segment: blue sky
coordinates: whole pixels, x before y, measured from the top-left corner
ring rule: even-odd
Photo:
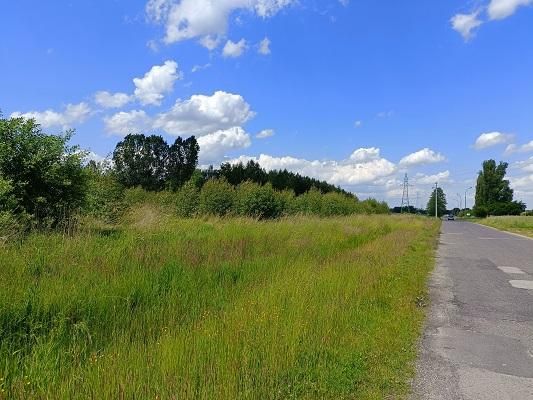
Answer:
[[[438,1],[284,0],[90,0],[42,2],[22,0],[3,4],[4,19],[0,27],[0,108],[5,116],[34,116],[50,134],[72,127],[77,131],[74,142],[93,152],[93,158],[106,157],[127,132],[157,132],[172,141],[175,135],[199,137],[202,165],[234,160],[256,159],[266,168],[286,168],[336,183],[364,197],[372,196],[397,206],[401,201],[401,185],[405,172],[410,176],[412,204],[424,205],[436,180],[445,188],[450,206],[457,206],[467,187],[472,186],[483,159],[493,158],[510,162],[509,174],[518,199],[533,204],[533,0]]]

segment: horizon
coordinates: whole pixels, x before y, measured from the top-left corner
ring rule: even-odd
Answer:
[[[4,6],[6,21],[0,28],[1,42],[0,107],[5,116],[34,117],[48,134],[71,128],[77,129],[72,142],[90,151],[96,160],[106,157],[127,133],[161,134],[169,143],[177,136],[196,136],[201,146],[200,164],[204,166],[229,161],[257,161],[265,169],[286,169],[340,186],[362,198],[373,197],[395,207],[401,204],[404,174],[409,173],[411,205],[423,209],[437,180],[448,197],[448,208],[460,207],[466,188],[473,186],[484,159],[509,162],[508,176],[516,198],[533,208],[533,92],[533,50],[527,33],[533,25],[533,1],[495,0],[480,2],[455,1],[430,5],[420,0],[407,5],[333,0],[318,2],[310,0],[226,0],[215,4],[207,0],[149,0],[73,3],[61,0],[52,4],[10,3]],[[475,190],[467,192],[468,207],[472,207]]]

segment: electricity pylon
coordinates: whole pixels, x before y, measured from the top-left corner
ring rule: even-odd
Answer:
[[[409,181],[408,174],[406,173],[404,178],[403,189],[402,201],[401,208],[401,214],[402,212],[403,214],[405,206],[407,209],[407,213],[410,213],[410,209],[409,190]]]

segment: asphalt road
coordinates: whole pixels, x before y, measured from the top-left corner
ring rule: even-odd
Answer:
[[[463,221],[447,221],[443,223],[438,253],[437,266],[430,281],[431,307],[421,345],[420,356],[417,367],[417,376],[413,384],[413,399],[429,399],[478,400],[533,399],[533,240],[520,237]]]

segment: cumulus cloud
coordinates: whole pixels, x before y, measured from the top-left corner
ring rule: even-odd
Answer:
[[[525,172],[529,172],[533,173],[533,157],[530,157],[529,159],[522,161],[517,162],[512,166],[519,169]]]
[[[227,58],[237,58],[241,56],[247,48],[247,43],[245,39],[242,39],[238,42],[234,42],[230,40],[227,41],[223,49],[223,56]]]
[[[271,137],[275,135],[275,131],[272,129],[267,129],[263,130],[256,135],[256,138],[261,139],[263,139]]]
[[[151,128],[152,124],[151,118],[142,110],[134,110],[127,112],[119,112],[110,117],[104,118],[105,129],[108,133],[116,135],[123,136],[133,133],[140,133]]]
[[[408,155],[402,158],[399,164],[404,167],[409,167],[419,165],[429,164],[442,162],[446,160],[446,159],[443,155],[432,150],[428,148],[423,149]]]
[[[513,138],[513,135],[495,131],[495,132],[482,133],[476,140],[474,147],[476,150],[480,150],[488,148],[494,146],[507,143]]]
[[[134,93],[136,98],[144,105],[160,105],[165,95],[173,90],[176,80],[182,79],[183,75],[178,69],[178,64],[174,61],[167,61],[162,65],[153,66],[142,78],[134,78],[133,82],[136,87]]]
[[[211,67],[211,64],[209,63],[202,65],[195,65],[191,70],[192,73],[194,73],[207,69]]]
[[[375,147],[369,148],[361,148],[354,151],[350,156],[350,160],[357,163],[363,163],[378,159],[380,158],[380,149]]]
[[[362,161],[358,161],[349,159],[342,161],[328,160],[324,161],[314,160],[312,161],[288,156],[282,157],[275,157],[268,155],[262,154],[258,157],[254,157],[242,156],[231,161],[234,163],[241,162],[245,163],[251,160],[258,162],[265,170],[285,169],[308,176],[314,177],[321,180],[325,180],[333,184],[342,185],[355,185],[374,182],[378,179],[392,175],[396,170],[395,165],[384,158],[376,157]],[[365,151],[358,152],[357,150],[353,153],[363,154]]]
[[[165,113],[160,113],[155,120],[154,127],[163,130],[169,134],[186,136],[191,135],[201,136],[222,130],[237,126],[241,126],[255,116],[249,105],[242,96],[221,91],[217,91],[212,96],[200,95],[195,95],[187,100],[177,100],[172,109]]]
[[[461,34],[466,41],[471,38],[475,29],[477,29],[483,22],[479,18],[479,10],[469,14],[458,14],[451,18],[451,23],[453,29]]]
[[[251,145],[251,138],[249,134],[245,132],[243,128],[239,127],[233,127],[226,130],[220,130],[215,132],[198,138],[198,143],[200,147],[200,163],[206,165],[206,164],[219,163],[227,154],[229,152],[241,149],[245,149]]]
[[[506,18],[512,15],[516,12],[519,7],[531,5],[533,4],[533,0],[491,0],[488,7],[488,15],[491,20],[497,20]]]
[[[267,55],[271,54],[271,50],[270,48],[271,42],[269,38],[267,37],[266,37],[259,43],[258,48],[258,53],[262,55]]]
[[[68,104],[62,112],[51,110],[41,111],[43,112],[33,111],[23,113],[19,112],[15,112],[11,114],[12,118],[22,117],[28,119],[33,119],[44,128],[57,127],[61,127],[65,129],[69,128],[77,124],[81,124],[90,116],[92,111],[89,105],[84,102],[77,104]]]
[[[105,108],[118,108],[122,107],[128,103],[133,100],[132,96],[124,93],[115,93],[113,94],[109,92],[105,91],[100,91],[95,94],[95,103]]]
[[[229,18],[232,13],[239,10],[245,10],[264,18],[271,17],[284,8],[294,4],[297,0],[180,0],[149,0],[146,6],[146,11],[148,18],[156,23],[164,24],[166,32],[164,41],[168,44],[195,38],[205,39],[206,37],[215,38],[225,35],[228,28]]]
[[[436,174],[428,175],[420,173],[416,174],[415,176],[415,180],[416,184],[423,185],[432,185],[436,182],[443,183],[450,182],[450,175],[451,177],[450,171],[447,170]]]

